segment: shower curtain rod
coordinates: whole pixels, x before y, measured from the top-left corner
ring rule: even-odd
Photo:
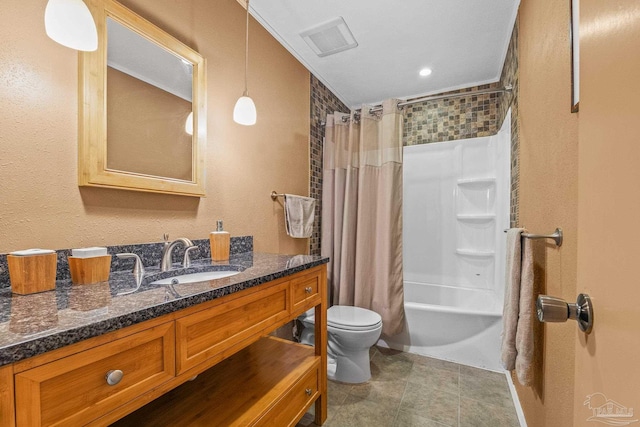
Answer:
[[[451,94],[438,95],[422,97],[400,102],[396,105],[399,109],[405,106],[423,102],[425,102],[443,99],[470,96],[475,96],[485,94],[507,92],[505,93],[510,93],[513,89],[512,85],[505,85],[504,87],[498,88],[481,89],[476,91]],[[377,105],[370,108],[369,113],[374,113],[382,110],[382,105]]]

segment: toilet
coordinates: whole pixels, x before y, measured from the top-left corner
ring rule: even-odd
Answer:
[[[369,351],[379,338],[382,330],[382,320],[380,315],[373,311],[358,307],[336,305],[329,308],[327,312],[328,350],[328,364],[327,375],[329,379],[346,383],[362,383],[368,381],[371,377]],[[304,326],[300,338],[303,344],[314,345],[314,310],[311,309],[298,318]]]

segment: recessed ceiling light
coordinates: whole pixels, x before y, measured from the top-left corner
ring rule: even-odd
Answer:
[[[432,72],[433,71],[429,68],[424,68],[419,71],[419,75],[423,77],[429,76]]]

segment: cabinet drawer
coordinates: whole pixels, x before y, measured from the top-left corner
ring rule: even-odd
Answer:
[[[316,271],[310,274],[307,274],[292,280],[293,309],[296,313],[304,311],[319,303],[320,299],[319,293],[321,280],[319,271]]]
[[[304,414],[311,403],[318,397],[319,391],[319,367],[317,363],[313,369],[307,373],[289,390],[282,397],[255,425],[256,427],[261,426],[294,426]]]
[[[261,333],[265,333],[272,329],[274,325],[285,320],[289,317],[289,290],[290,284],[288,281],[233,300],[221,299],[219,304],[205,310],[180,318],[176,320],[176,338],[177,370],[179,374],[206,361],[213,364],[234,353],[257,339]]]
[[[15,374],[15,381],[17,424],[26,426],[83,425],[163,383],[173,378],[175,374],[174,331],[173,321],[70,356]],[[123,374],[122,378],[116,385],[108,385],[106,378],[107,372],[119,369]]]

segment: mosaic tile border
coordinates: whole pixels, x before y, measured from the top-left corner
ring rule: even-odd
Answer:
[[[515,227],[519,222],[519,182],[520,172],[519,167],[520,163],[519,158],[520,151],[518,95],[519,93],[518,46],[519,20],[517,17],[512,33],[500,81],[501,85],[511,84],[514,90],[507,97],[503,97],[502,101],[498,106],[498,123],[502,123],[510,106],[511,108],[511,176],[510,219],[511,227]]]
[[[500,93],[473,95],[430,101],[406,106],[404,112],[403,145],[408,146],[431,143],[494,135],[498,132],[498,104],[500,100]],[[442,93],[436,95],[459,94],[492,88],[497,88],[500,83],[493,83]]]
[[[312,255],[321,255],[321,223],[322,201],[322,181],[323,167],[322,160],[324,133],[324,124],[327,115],[337,111],[346,112],[350,111],[348,107],[343,103],[325,86],[311,73],[310,108],[311,117],[310,124],[310,197],[316,198],[315,218],[312,236],[309,241],[309,253]]]

